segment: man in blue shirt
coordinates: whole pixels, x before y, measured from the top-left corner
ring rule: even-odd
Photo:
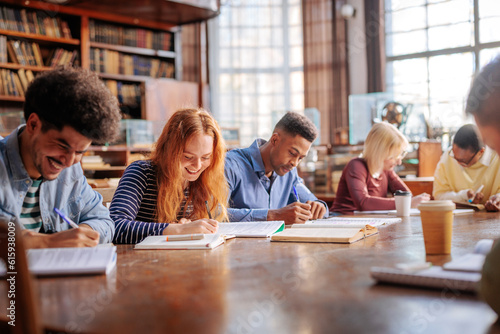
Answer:
[[[269,142],[259,138],[249,147],[245,149],[237,149],[229,151],[226,156],[225,173],[230,189],[230,208],[228,214],[231,221],[261,221],[284,220],[286,224],[303,223],[311,219],[319,219],[329,214],[326,203],[318,200],[304,185],[295,168],[306,156],[313,142],[317,136],[317,131],[313,123],[306,117],[297,113],[289,112],[277,123]]]
[[[102,197],[90,188],[79,163],[83,154],[93,141],[103,143],[113,139],[119,128],[120,113],[117,101],[96,74],[82,69],[60,68],[38,75],[28,88],[25,98],[24,113],[27,125],[21,126],[5,138],[0,138],[0,171],[2,192],[0,192],[0,217],[15,222],[23,229],[22,235],[28,248],[96,246],[99,242],[111,242],[114,234],[114,222],[110,219],[108,210],[102,205]],[[53,211],[56,207],[80,226],[72,229]]]

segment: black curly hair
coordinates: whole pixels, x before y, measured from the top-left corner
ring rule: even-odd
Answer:
[[[275,129],[281,129],[293,136],[299,135],[304,138],[308,141],[312,143],[316,139],[318,132],[315,126],[311,120],[305,116],[295,112],[287,112],[278,122],[275,127]]]
[[[96,73],[79,68],[65,67],[58,67],[50,71],[39,74],[29,86],[26,93],[24,107],[24,114],[26,121],[32,113],[36,113],[43,123],[42,131],[46,132],[50,129],[62,130],[64,126],[69,126],[97,144],[102,144],[113,141],[116,137],[119,131],[121,115],[117,100],[99,78]]]

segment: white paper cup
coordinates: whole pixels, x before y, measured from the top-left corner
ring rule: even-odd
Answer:
[[[411,206],[411,202],[412,196],[411,192],[405,191],[403,192],[399,192],[394,194],[396,210],[396,215],[402,217],[406,217],[410,216]]]

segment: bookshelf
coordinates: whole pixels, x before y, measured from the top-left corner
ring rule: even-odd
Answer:
[[[21,111],[24,100],[24,92],[28,84],[38,73],[49,70],[58,63],[53,58],[74,66],[79,66],[97,72],[107,86],[117,97],[126,118],[141,119],[164,122],[175,109],[188,103],[199,105],[202,82],[183,82],[180,40],[180,25],[193,22],[200,22],[217,15],[220,7],[219,0],[153,0],[145,2],[139,0],[105,1],[82,0],[69,2],[65,5],[56,4],[49,1],[0,0],[0,113]],[[119,146],[112,150],[102,151],[93,146],[91,152],[107,157],[116,173],[129,162],[128,155],[137,153],[130,148]],[[19,58],[14,43],[19,47]]]

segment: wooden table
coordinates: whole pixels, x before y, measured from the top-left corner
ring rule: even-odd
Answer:
[[[118,333],[484,333],[500,333],[500,328],[493,324],[496,319],[495,313],[474,295],[446,290],[432,290],[376,284],[369,276],[369,266],[389,266],[399,262],[430,261],[438,265],[450,260],[452,256],[425,256],[420,217],[409,217],[401,223],[381,227],[379,235],[350,245],[270,242],[266,239],[234,239],[211,251],[134,251],[130,245],[120,245],[116,270],[107,276],[45,278],[36,280],[43,322],[49,327],[85,333],[95,332]],[[499,236],[499,214],[477,213],[455,217],[452,258],[472,251],[474,244],[482,238],[495,238]],[[4,280],[0,285],[0,296],[6,296],[6,285]],[[1,313],[6,311],[6,298],[0,298]]]

